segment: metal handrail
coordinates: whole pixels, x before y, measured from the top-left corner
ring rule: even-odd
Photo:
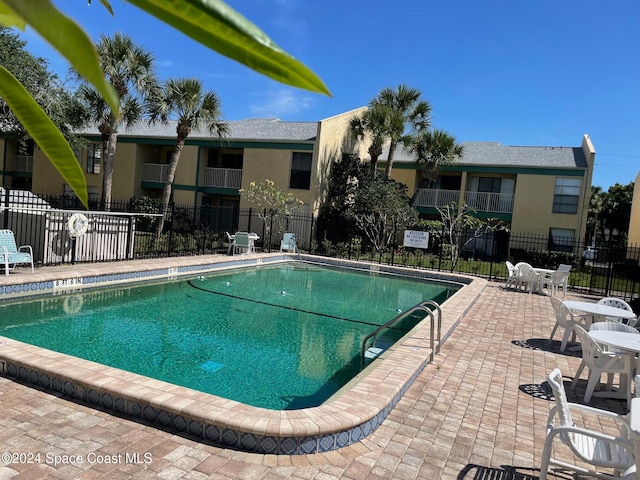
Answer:
[[[436,349],[434,347],[434,333],[435,319],[433,313],[433,311],[426,307],[428,305],[435,306],[438,312],[438,333],[437,331],[438,341],[437,352],[440,351],[441,325],[441,319],[442,315],[440,306],[435,302],[431,300],[426,300],[417,304],[406,311],[401,313],[386,323],[378,327],[371,333],[364,338],[361,351],[362,365],[364,368],[365,360],[365,355],[367,342],[373,337],[373,341],[372,346],[375,346],[376,338],[379,332],[389,327],[393,324],[411,314],[419,310],[423,310],[427,312],[430,317],[430,361],[434,361],[434,353],[436,353]]]

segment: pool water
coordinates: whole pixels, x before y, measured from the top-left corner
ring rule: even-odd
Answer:
[[[361,370],[361,347],[363,339],[377,327],[426,298],[441,303],[460,288],[456,285],[334,269],[307,264],[288,263],[279,265],[238,270],[185,280],[41,298],[27,302],[0,305],[0,335],[42,347],[255,406],[273,409],[294,409],[320,405],[356,375]],[[421,320],[421,315],[401,321],[379,335],[377,346],[388,347]]]

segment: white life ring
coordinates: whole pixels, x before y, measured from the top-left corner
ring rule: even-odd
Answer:
[[[63,304],[63,309],[66,314],[74,315],[80,312],[83,306],[83,299],[82,295],[70,295],[65,298]]]
[[[88,229],[89,220],[84,214],[80,213],[75,213],[68,219],[67,227],[69,234],[72,238],[76,238],[81,236],[85,234]]]

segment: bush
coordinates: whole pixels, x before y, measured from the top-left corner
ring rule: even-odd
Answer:
[[[575,267],[579,265],[579,257],[573,253],[565,252],[529,249],[513,248],[510,251],[513,263],[525,262],[537,267],[546,268],[555,268],[560,264],[569,264]]]

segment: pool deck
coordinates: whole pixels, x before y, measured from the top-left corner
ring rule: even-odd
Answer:
[[[107,478],[322,479],[537,478],[547,416],[552,404],[541,385],[552,368],[559,367],[567,378],[575,372],[581,359],[573,353],[558,353],[559,341],[545,342],[555,322],[548,296],[505,290],[502,285],[477,279],[464,294],[475,297],[469,308],[462,294],[445,303],[443,332],[450,332],[434,362],[425,366],[379,425],[368,436],[345,447],[306,455],[275,455],[242,451],[123,414],[119,415],[65,395],[32,387],[10,376],[0,374],[0,453],[9,452],[31,454],[16,459],[32,461],[10,464],[0,458],[0,478]],[[270,413],[281,429],[283,420],[295,431],[297,422],[312,432],[329,424],[350,424],[354,418],[369,418],[372,402],[385,401],[360,386],[345,394],[359,402],[341,405],[342,397],[330,403],[339,405],[339,411],[318,407],[301,419],[293,411]],[[201,257],[39,268],[34,275],[24,268],[0,278],[0,286],[30,281],[121,272],[125,270],[203,261]],[[388,373],[398,373],[417,351],[424,353],[424,331],[413,339],[421,343],[406,344],[388,355],[385,369],[372,369],[365,382],[395,394],[397,380]],[[238,423],[264,429],[272,428],[261,418],[254,418],[255,411],[236,410]],[[622,401],[599,399],[590,402],[595,406],[622,413],[625,407]],[[570,401],[579,401],[586,385],[583,379],[575,392],[569,391]],[[80,378],[86,378],[85,363],[67,366]],[[216,261],[228,261],[229,257],[211,256]],[[585,298],[569,294],[567,298]]]

